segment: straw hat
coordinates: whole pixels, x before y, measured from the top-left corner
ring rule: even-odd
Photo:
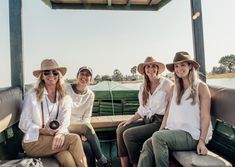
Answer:
[[[138,72],[143,75],[144,73],[144,67],[147,65],[151,64],[155,64],[159,67],[158,72],[158,74],[161,74],[165,69],[165,65],[162,63],[158,62],[152,57],[147,57],[144,62],[145,63],[140,63],[138,66]]]
[[[167,64],[166,65],[167,69],[172,72],[174,71],[174,64],[185,62],[188,62],[193,65],[196,70],[200,67],[199,62],[198,64],[195,60],[194,62],[193,58],[189,55],[190,54],[184,51],[181,51],[176,53],[174,58],[173,63]]]
[[[38,78],[40,75],[42,71],[47,70],[56,70],[60,71],[60,73],[64,76],[67,70],[67,68],[65,67],[59,67],[59,66],[55,60],[53,59],[44,59],[41,63],[41,68],[42,69],[33,71],[33,75]]]

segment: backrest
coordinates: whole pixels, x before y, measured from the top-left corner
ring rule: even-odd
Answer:
[[[0,158],[1,160],[6,159],[11,159],[16,158],[16,157],[21,149],[21,143],[22,133],[19,129],[18,127],[18,123],[21,111],[22,97],[22,92],[20,88],[18,87],[14,87],[16,88],[11,88],[5,89],[0,91]]]
[[[231,125],[235,126],[235,89],[224,88],[222,87],[209,86],[212,98],[211,111],[211,115],[216,118],[222,120],[227,123]]]
[[[211,141],[209,144],[209,148],[223,156],[228,159],[233,163],[235,164],[235,160],[234,156],[235,150],[235,89],[223,88],[221,87],[209,86],[212,98],[211,105],[211,114],[214,127],[213,136]]]

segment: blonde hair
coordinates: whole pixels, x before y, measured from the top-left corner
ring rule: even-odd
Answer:
[[[188,76],[189,78],[190,90],[190,94],[188,98],[186,99],[190,99],[191,97],[192,101],[191,104],[194,105],[195,105],[196,101],[197,92],[196,87],[196,81],[198,78],[198,73],[195,69],[193,65],[192,68],[189,72]],[[182,78],[179,78],[174,72],[175,84],[176,89],[177,93],[176,100],[177,105],[181,105],[180,104],[184,91],[183,82]]]
[[[40,76],[39,76],[34,88],[34,89],[36,93],[37,99],[38,101],[42,101],[45,85],[44,79],[43,81],[42,78],[42,74],[41,72]],[[56,89],[59,93],[60,98],[61,100],[65,97],[66,93],[65,91],[64,80],[62,79],[62,75],[59,71],[59,78],[56,84]]]
[[[149,78],[146,74],[144,69],[144,75],[143,73],[144,77],[144,88],[142,94],[142,105],[145,106],[146,105],[149,98],[150,91],[151,87],[151,83]],[[157,65],[157,67],[159,71],[159,67]],[[157,70],[157,74],[158,76],[158,72]]]

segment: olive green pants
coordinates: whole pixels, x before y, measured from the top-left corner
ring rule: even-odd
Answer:
[[[63,145],[60,149],[52,150],[52,146],[53,136],[40,135],[38,141],[27,143],[22,142],[22,146],[26,154],[27,155],[31,157],[40,157],[55,156],[55,157],[59,162],[62,167],[86,167],[87,165],[86,158],[83,149],[81,140],[79,136],[75,134],[69,134],[65,136],[64,144]]]
[[[153,136],[144,142],[143,149],[142,149],[138,163],[138,167],[146,167],[146,166],[150,167],[154,166],[159,167],[168,167],[169,165],[169,150],[174,151],[183,151],[192,150],[196,149],[198,141],[193,139],[191,135],[189,133],[182,130],[163,130],[156,132],[152,135]]]

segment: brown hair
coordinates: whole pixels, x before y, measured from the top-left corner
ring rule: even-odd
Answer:
[[[151,85],[151,83],[149,77],[146,75],[145,70],[143,75],[144,75],[144,88],[142,94],[142,105],[145,106],[146,105],[149,98],[150,91]],[[159,68],[157,65],[158,72],[157,70],[157,76],[159,73]],[[143,68],[145,69],[145,67]]]
[[[198,74],[197,71],[196,71],[194,66],[191,67],[193,68],[189,71],[188,78],[189,76],[190,92],[191,90],[189,97],[186,99],[190,99],[191,97],[192,101],[191,103],[193,106],[196,102],[196,98],[197,92],[195,82],[198,78]],[[177,105],[179,105],[181,101],[184,91],[183,82],[182,78],[179,78],[174,72],[175,84],[177,93],[176,100]]]

